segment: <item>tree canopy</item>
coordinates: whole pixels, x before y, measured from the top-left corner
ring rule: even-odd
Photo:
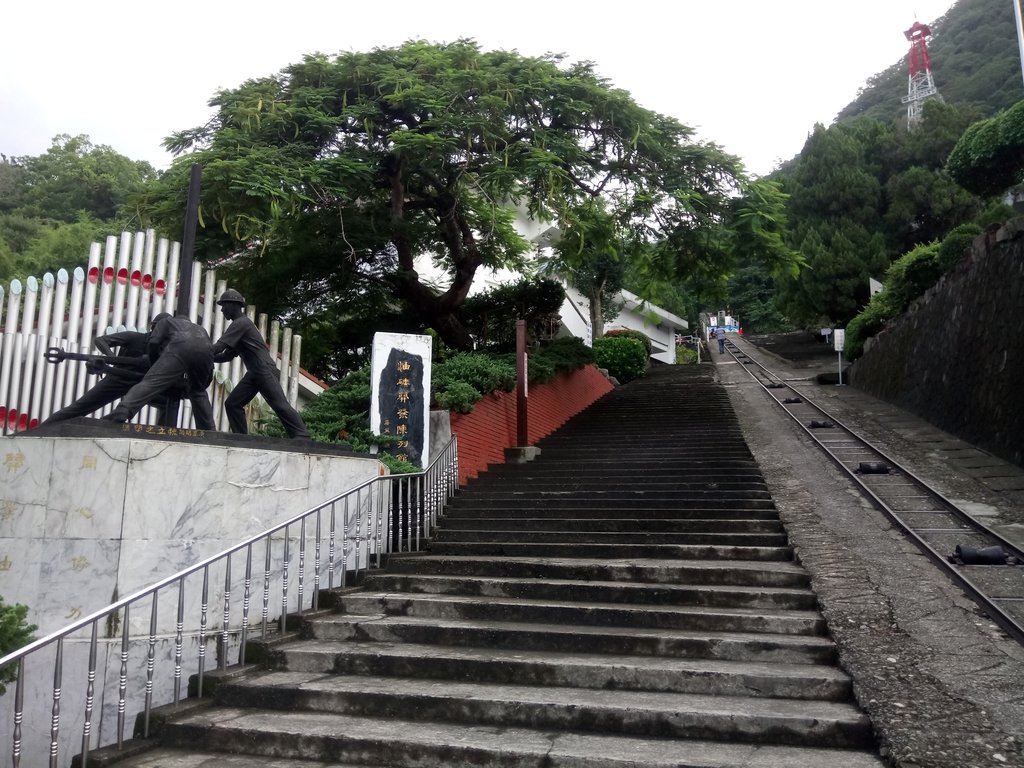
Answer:
[[[470,341],[456,313],[480,267],[520,267],[530,247],[513,228],[514,206],[525,208],[534,219],[560,224],[578,219],[575,213],[599,197],[624,237],[657,248],[659,274],[678,274],[721,255],[722,229],[746,183],[739,161],[712,144],[695,142],[687,125],[643,108],[596,73],[593,63],[568,63],[558,54],[530,57],[507,51],[483,51],[472,40],[443,44],[412,41],[398,47],[328,56],[316,53],[272,75],[217,93],[210,103],[217,111],[206,125],[176,133],[166,145],[181,156],[139,205],[165,224],[179,227],[189,166],[203,166],[202,219],[196,250],[207,261],[226,260],[236,280],[267,308],[291,308],[294,325],[332,315],[332,328],[362,312],[379,312],[401,302],[411,322],[435,329],[450,346],[463,349]],[[443,286],[429,286],[417,271],[416,256],[430,253],[448,277]]]
[[[130,196],[137,194],[148,181],[156,178],[156,172],[148,162],[131,160],[105,145],[93,145],[87,136],[62,134],[54,138],[51,147],[40,156],[0,157],[0,279],[35,274],[85,261],[89,244],[127,224],[122,217],[122,208]]]
[[[986,202],[960,185],[943,166],[962,132],[977,116],[976,110],[934,101],[925,104],[922,123],[910,132],[897,121],[887,124],[866,117],[828,127],[816,126],[799,157],[775,176],[789,197],[787,208],[789,224],[787,243],[802,254],[810,267],[796,278],[787,277],[778,281],[778,299],[791,321],[811,327],[819,323],[843,326],[869,301],[868,278],[880,279],[892,262],[915,247],[941,239],[947,232],[984,214]]]

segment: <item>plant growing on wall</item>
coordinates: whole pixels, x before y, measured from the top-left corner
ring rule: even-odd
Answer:
[[[26,620],[28,608],[20,604],[8,605],[0,596],[0,656],[8,655],[32,641],[32,635],[37,628],[35,624],[29,624]],[[17,667],[9,666],[0,670],[0,694],[6,693],[6,684],[12,682],[17,679]]]

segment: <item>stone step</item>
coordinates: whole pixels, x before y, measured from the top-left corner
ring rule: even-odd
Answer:
[[[491,508],[535,509],[557,510],[616,509],[620,510],[679,509],[695,506],[708,509],[776,509],[769,495],[764,497],[718,494],[648,494],[638,492],[627,496],[607,493],[577,494],[500,494],[470,498],[458,495],[450,501],[448,506],[453,509],[469,507],[482,511]]]
[[[773,505],[760,502],[745,502],[736,505],[711,508],[702,505],[684,508],[667,504],[664,508],[644,507],[625,509],[614,506],[582,506],[570,509],[564,506],[547,508],[540,506],[530,507],[527,514],[522,506],[515,505],[479,507],[449,504],[440,518],[442,523],[449,519],[472,519],[514,517],[536,519],[546,518],[567,519],[618,519],[625,518],[636,520],[638,524],[656,520],[697,519],[778,520],[778,514]]]
[[[790,634],[824,634],[825,626],[822,616],[814,611],[725,608],[705,606],[629,606],[610,603],[594,603],[488,597],[453,595],[420,595],[368,591],[345,595],[339,599],[340,609],[345,613],[413,616],[423,618],[489,620],[627,627]]]
[[[499,500],[521,501],[525,499],[544,502],[578,499],[606,499],[614,501],[674,500],[681,501],[699,500],[707,498],[743,500],[747,499],[771,500],[770,493],[765,488],[751,490],[735,489],[693,489],[652,486],[642,482],[631,484],[611,482],[604,487],[596,483],[558,484],[546,489],[524,485],[518,489],[512,487],[461,492],[456,498],[460,504],[484,504]]]
[[[871,753],[859,750],[812,748],[615,736],[575,732],[561,733],[516,727],[466,726],[426,721],[365,718],[315,712],[286,712],[225,708],[214,715],[196,712],[166,727],[164,741],[182,749],[253,754],[252,765],[277,765],[259,760],[303,759],[336,765],[340,761],[405,768],[594,768],[829,768],[883,768],[883,763]],[[140,768],[145,762],[126,763],[124,768]]]
[[[601,544],[498,542],[441,542],[430,542],[428,549],[432,554],[445,555],[482,555],[539,557],[648,558],[673,558],[693,560],[737,560],[786,561],[793,560],[791,547],[748,547],[721,545],[643,544]]]
[[[538,532],[551,531],[591,532],[634,532],[640,530],[650,534],[665,533],[783,533],[783,527],[779,519],[718,519],[696,518],[644,520],[634,517],[592,519],[572,517],[560,517],[537,518],[520,515],[505,517],[458,517],[445,515],[442,520],[442,531],[513,530]]]
[[[388,573],[485,576],[493,578],[540,578],[679,584],[706,584],[808,588],[810,583],[809,576],[802,566],[789,562],[702,561],[613,559],[443,556],[417,553],[391,555],[388,562]]]
[[[476,576],[399,574],[383,572],[368,576],[364,584],[367,591],[420,594],[441,594],[565,601],[576,601],[638,605],[696,605],[720,607],[815,610],[816,598],[809,589],[706,585],[656,584],[632,582],[596,581]]]
[[[140,756],[129,758],[118,757],[114,763],[119,768],[328,768],[383,768],[380,764],[357,763],[332,761],[328,764],[318,760],[290,759],[267,755],[239,755],[189,749],[158,748],[147,750]],[[109,765],[95,760],[95,752],[90,755],[89,765]]]
[[[693,461],[677,461],[670,464],[660,462],[654,466],[626,460],[604,462],[602,466],[581,465],[566,461],[552,461],[542,454],[539,458],[525,465],[507,464],[497,465],[491,470],[467,482],[467,488],[497,483],[513,483],[520,478],[526,481],[562,478],[577,479],[581,478],[598,479],[609,477],[630,480],[641,474],[654,480],[662,479],[713,482],[746,482],[765,483],[760,470],[751,462],[734,466],[722,467],[705,462]]]
[[[597,544],[602,545],[703,545],[753,547],[784,547],[789,539],[784,533],[683,532],[679,533],[636,531],[613,532],[569,531],[536,531],[513,528],[505,530],[455,530],[444,527],[436,530],[432,542],[436,544],[452,542],[474,543],[478,542],[543,543]]]
[[[765,663],[601,654],[583,654],[552,651],[530,651],[404,643],[338,642],[311,640],[285,646],[275,669],[293,672],[450,680],[509,685],[550,686],[623,690],[836,701],[849,700],[852,683],[846,674],[831,665]]]
[[[792,664],[835,664],[836,648],[828,637],[810,634],[781,634],[607,626],[565,625],[552,621],[527,623],[497,620],[425,617],[375,614],[333,614],[306,621],[309,633],[318,640],[448,645],[455,647],[499,648],[503,650],[554,650],[567,653],[636,655]]]
[[[873,743],[869,719],[852,704],[832,701],[621,690],[467,682],[400,677],[372,678],[360,675],[323,674],[296,672],[270,672],[219,687],[216,700],[227,707],[325,712],[352,716],[388,718],[392,717],[549,730],[612,732],[627,736],[724,741],[760,742],[769,734],[773,743],[838,748],[865,747]]]
[[[460,492],[460,496],[471,498],[480,495],[503,493],[558,493],[571,492],[577,489],[596,492],[605,492],[608,487],[620,493],[641,492],[645,493],[674,492],[725,493],[730,495],[753,493],[762,498],[767,492],[767,486],[763,481],[755,480],[746,481],[726,480],[683,479],[667,475],[659,477],[640,476],[626,477],[605,476],[601,477],[573,477],[567,476],[553,476],[523,477],[514,482],[510,479],[502,483],[493,482],[468,486]]]

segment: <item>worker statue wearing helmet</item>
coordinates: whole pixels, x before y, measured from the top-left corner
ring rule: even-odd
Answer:
[[[226,320],[231,321],[229,326],[214,345],[215,362],[226,362],[237,356],[241,358],[246,368],[246,373],[234,387],[226,399],[224,406],[231,432],[245,435],[248,431],[244,408],[257,394],[261,395],[281,421],[289,438],[309,438],[309,434],[301,417],[289,403],[280,383],[277,366],[261,334],[252,321],[244,314],[245,300],[239,292],[233,289],[228,289],[222,293],[217,302]]]

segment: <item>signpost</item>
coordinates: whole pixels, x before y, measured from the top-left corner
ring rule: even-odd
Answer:
[[[845,334],[845,329],[834,329],[834,348],[838,354],[838,385],[843,385],[842,372],[842,353],[844,348]]]

